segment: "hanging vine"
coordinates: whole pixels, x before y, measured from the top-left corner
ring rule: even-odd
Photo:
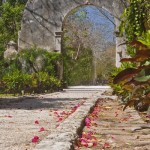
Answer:
[[[120,27],[120,33],[126,37],[127,39],[127,41],[129,41],[137,39],[137,37],[142,35],[142,33],[149,29],[150,29],[150,5],[149,0],[129,0],[129,7],[127,7],[121,17],[122,21]]]

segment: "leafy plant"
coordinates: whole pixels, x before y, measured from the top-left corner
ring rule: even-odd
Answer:
[[[57,67],[57,62],[61,63],[61,54],[57,53],[51,53],[45,50],[36,48],[32,48],[30,49],[26,49],[19,52],[15,60],[5,60],[2,64],[4,68],[1,75],[0,90],[1,93],[11,93],[15,94],[18,93],[18,94],[25,93],[39,93],[50,92],[58,90],[61,86],[61,82],[59,79]]]
[[[136,39],[136,37],[141,36],[143,32],[144,32],[150,28],[150,26],[148,26],[149,15],[149,11],[150,7],[149,0],[129,0],[128,5],[129,5],[125,10],[121,17],[122,21],[120,26],[120,30],[121,34],[125,34],[126,37],[128,41],[130,41],[134,39]]]
[[[16,59],[17,59],[21,62],[22,66],[24,72],[31,73],[35,72],[36,73],[40,71],[48,72],[50,76],[51,75],[56,76],[57,74],[57,68],[59,63],[61,63],[61,55],[60,53],[52,52],[48,52],[47,50],[34,47],[33,48],[27,49],[22,50],[18,55]]]
[[[25,87],[25,85],[30,84],[30,76],[26,74],[24,74],[20,71],[18,70],[14,70],[10,72],[9,72],[5,75],[3,76],[2,80],[5,86],[4,91],[7,93],[11,93],[15,94],[17,93],[21,93],[22,89],[23,91]]]
[[[0,20],[0,43],[5,46],[6,46],[7,43],[11,40],[13,40],[17,42],[18,36],[18,32],[20,29],[22,16],[25,5],[25,2],[14,1],[8,0],[10,1],[5,2],[4,1],[0,7],[0,15],[1,13]]]
[[[133,106],[137,109],[141,109],[137,107],[139,107],[139,103],[141,108],[143,106],[147,108],[150,104],[150,47],[147,41],[149,41],[149,34],[150,32],[148,31],[143,38],[140,38],[140,39],[139,41],[134,41],[130,42],[130,45],[136,50],[135,55],[134,57],[130,58],[124,58],[120,61],[123,62],[131,62],[135,64],[135,66],[133,67],[127,68],[118,73],[113,80],[113,83],[119,85],[117,86],[121,86],[123,90],[123,93],[126,93],[126,99],[127,101],[125,106],[124,109],[128,106]],[[141,39],[142,39],[144,39],[144,38],[146,39],[142,41]]]
[[[92,77],[93,68],[92,70],[93,65],[92,62],[93,60],[92,51],[89,49],[82,48],[82,53],[80,53],[80,55],[77,60],[73,59],[72,60],[72,56],[70,52],[70,48],[66,48],[66,54],[64,56],[64,75],[65,79],[69,85],[79,85],[83,84],[85,85],[92,81]],[[72,47],[71,49],[73,49]]]
[[[149,0],[129,0],[128,2],[128,6],[124,11],[120,18],[121,19],[121,23],[119,28],[120,36],[124,36],[125,37],[127,42],[130,42],[134,40],[137,40],[137,38],[142,36],[142,34],[146,32],[146,31],[150,29],[150,5]],[[134,57],[135,52],[134,48],[130,45],[127,45],[127,54],[132,57],[133,55]]]

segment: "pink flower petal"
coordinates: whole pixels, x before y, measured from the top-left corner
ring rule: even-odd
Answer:
[[[66,112],[64,111],[59,114],[63,115],[66,115]]]
[[[35,124],[39,124],[39,121],[37,120],[36,119]]]
[[[58,115],[57,114],[59,113],[55,111],[54,114]]]
[[[61,122],[63,119],[61,117],[55,122]]]
[[[35,143],[39,141],[39,137],[38,136],[34,136],[32,139],[32,142]]]
[[[103,147],[106,148],[110,147],[110,144],[108,143],[104,143]]]
[[[87,117],[85,120],[85,123],[87,127],[89,127],[91,122],[91,119]]]
[[[81,145],[85,146],[83,147],[88,147],[88,143],[82,142],[81,141]]]
[[[150,115],[145,116],[148,118],[150,118]]]
[[[9,115],[5,115],[5,117],[11,118],[13,117]]]
[[[45,130],[42,126],[39,131],[40,132],[45,131]]]
[[[93,142],[93,146],[97,146],[97,142]]]
[[[7,116],[8,118],[12,118],[12,116]]]

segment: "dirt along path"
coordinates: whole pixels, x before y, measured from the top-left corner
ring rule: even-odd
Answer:
[[[130,108],[127,108],[123,113],[123,105],[119,104],[117,100],[105,99],[99,99],[97,104],[93,111],[86,117],[85,122],[85,126],[82,133],[78,139],[77,139],[75,147],[76,150],[102,150],[106,149],[111,150],[150,150],[150,125],[143,121],[136,111]]]
[[[70,91],[72,92],[66,91],[68,92],[63,92],[51,94],[41,95],[37,97],[31,97],[29,98],[27,97],[23,99],[18,99],[18,100],[11,99],[6,103],[4,100],[0,100],[0,150],[30,150],[34,148],[38,143],[48,135],[55,130],[57,130],[57,128],[70,114],[74,113],[76,109],[85,102],[88,98],[92,97],[98,92],[90,91],[80,91],[82,92]]]

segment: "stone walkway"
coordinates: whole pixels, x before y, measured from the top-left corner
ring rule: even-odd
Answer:
[[[68,117],[74,114],[77,109],[81,106],[88,100],[89,100],[97,94],[98,95],[103,92],[85,91],[68,91],[66,92],[61,92],[50,94],[40,95],[36,97],[28,97],[17,99],[0,99],[0,150],[32,150],[39,143],[49,135],[55,133],[55,132],[59,133],[58,129],[61,124],[66,120],[68,120]],[[39,139],[35,143],[33,142],[36,135]]]
[[[115,150],[150,150],[150,124],[145,123],[138,114],[137,112],[130,108],[127,108],[124,112],[122,111],[123,107],[123,106],[118,103],[118,101],[109,99],[99,99],[98,103],[93,112],[89,114],[85,120],[86,124],[81,135],[77,140],[77,144],[75,145],[75,149],[78,150],[102,150],[106,149]]]
[[[141,125],[143,127],[147,124],[141,120],[137,112],[132,109],[127,109],[124,113],[122,110],[123,106],[118,103],[115,96],[108,96],[108,93],[106,91],[106,95],[101,94],[108,89],[100,89],[96,91],[91,89],[86,90],[79,89],[81,90],[75,90],[71,89],[64,92],[53,93],[53,94],[40,95],[36,97],[29,97],[18,99],[2,100],[1,98],[0,103],[0,150],[69,150],[73,149],[84,150],[101,150],[106,149],[121,150],[150,150],[150,129],[141,129]],[[87,115],[93,106],[96,110],[95,114],[92,117],[93,111],[92,111],[88,117]],[[84,123],[85,119],[91,117],[92,115],[89,125]],[[88,138],[85,136],[88,135],[89,140],[85,139],[81,140],[81,136],[77,136],[81,134],[84,138]],[[96,102],[96,108],[94,106]]]

